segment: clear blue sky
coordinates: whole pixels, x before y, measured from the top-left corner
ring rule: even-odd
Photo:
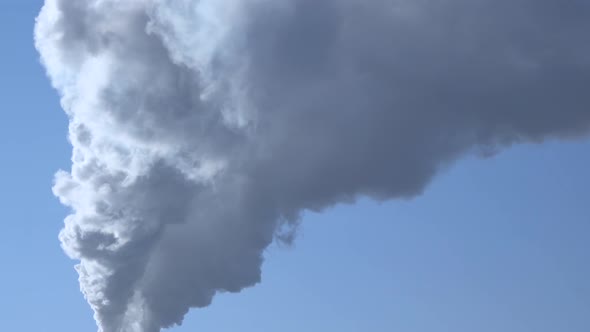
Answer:
[[[272,248],[268,250],[262,284],[241,294],[219,296],[212,307],[190,313],[184,326],[172,331],[245,332],[276,331],[466,332],[590,332],[590,141],[581,142],[522,146],[513,148],[492,159],[466,158],[437,178],[424,195],[412,201],[377,203],[364,200],[354,205],[337,207],[323,213],[306,215],[300,236],[294,248]],[[61,251],[57,235],[66,211],[51,194],[52,175],[57,169],[69,167],[70,148],[66,140],[67,121],[45,77],[32,43],[33,22],[42,0],[4,0],[0,5],[0,29],[3,45],[0,55],[0,88],[3,103],[0,122],[2,227],[0,288],[0,325],[3,331],[44,332],[96,331],[90,310],[80,294],[73,264]]]

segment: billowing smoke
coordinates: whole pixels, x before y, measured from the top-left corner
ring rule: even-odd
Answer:
[[[56,174],[54,193],[72,210],[59,237],[67,254],[77,260],[81,286],[102,332],[152,332],[181,323],[189,308],[208,306],[217,292],[237,292],[259,282],[264,249],[275,240],[292,241],[300,213],[367,196],[379,199],[407,198],[420,194],[436,172],[466,153],[492,154],[511,144],[582,136],[590,129],[590,2],[581,0],[71,0],[46,0],[36,24],[36,45],[71,123],[69,137],[73,148],[72,169]]]

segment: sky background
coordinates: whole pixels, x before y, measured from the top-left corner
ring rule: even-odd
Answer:
[[[354,205],[339,206],[319,214],[306,214],[299,237],[293,248],[272,246],[267,251],[262,284],[237,295],[220,295],[210,308],[193,311],[178,332],[199,331],[219,332],[302,331],[498,332],[590,332],[590,174],[590,140],[514,147],[491,159],[464,158],[436,179],[421,197],[413,200],[379,203],[363,200]],[[91,311],[80,293],[73,262],[62,253],[57,236],[67,212],[51,194],[52,177],[56,170],[70,167],[70,147],[66,139],[67,119],[60,109],[57,94],[50,88],[33,46],[33,24],[42,0],[5,0],[0,3],[0,32],[3,44],[0,60],[0,88],[3,103],[0,123],[2,228],[0,288],[0,323],[5,331],[58,332],[96,331]]]

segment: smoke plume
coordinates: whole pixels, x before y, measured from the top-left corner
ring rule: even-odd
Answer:
[[[577,138],[590,130],[590,2],[581,0],[87,0],[46,0],[36,24],[35,43],[70,122],[69,135],[73,150],[71,171],[58,171],[53,192],[72,210],[59,237],[66,253],[77,261],[81,287],[102,332],[157,332],[180,323],[190,308],[208,306],[217,292],[236,292],[260,282],[263,251],[273,240],[292,242],[300,214],[364,196],[380,199],[409,198],[421,193],[435,174],[466,153],[489,155],[515,143],[540,142],[549,138]]]

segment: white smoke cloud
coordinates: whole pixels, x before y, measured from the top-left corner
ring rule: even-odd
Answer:
[[[72,210],[59,237],[67,255],[79,261],[80,284],[102,332],[156,332],[179,323],[190,308],[208,306],[217,292],[236,292],[259,282],[263,251],[275,238],[290,242],[301,211],[319,209],[364,195],[382,200],[419,195],[436,172],[467,152],[494,152],[513,143],[540,142],[547,138],[574,138],[586,134],[590,127],[590,94],[585,92],[590,82],[590,4],[581,0],[446,0],[442,1],[410,0],[174,0],[46,0],[35,27],[36,45],[70,120],[70,140],[73,147],[72,170],[57,173],[53,192]]]

